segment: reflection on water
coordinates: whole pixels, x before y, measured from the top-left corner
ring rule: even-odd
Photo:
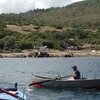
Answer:
[[[100,96],[100,91],[92,90],[77,89],[66,89],[68,90],[64,89],[34,89],[30,94],[33,96],[31,97],[35,99],[33,100],[37,99],[35,100],[99,100]]]
[[[99,100],[100,98],[100,91],[92,90],[85,90],[77,89],[79,90],[67,89],[33,89],[27,85],[30,84],[32,80],[32,74],[49,77],[57,77],[58,75],[62,76],[71,74],[72,72],[71,66],[76,65],[78,66],[78,68],[83,75],[84,77],[91,78],[100,78],[100,57],[76,57],[74,58],[1,58],[0,61],[0,81],[3,82],[13,83],[18,82],[20,87],[28,92],[31,98],[31,100]]]

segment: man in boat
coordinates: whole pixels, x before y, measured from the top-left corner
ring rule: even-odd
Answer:
[[[77,68],[77,66],[73,66],[72,68],[74,73],[72,73],[74,74],[70,76],[73,76],[74,79],[80,79],[80,72]]]

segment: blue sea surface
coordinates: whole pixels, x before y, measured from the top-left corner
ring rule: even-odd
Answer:
[[[77,65],[82,75],[87,78],[100,78],[100,57],[71,57],[67,58],[0,58],[0,79],[1,83],[4,82],[13,83],[18,82],[20,87],[28,93],[30,97],[30,100],[100,100],[100,91],[98,90],[94,90],[76,89],[36,89],[28,86],[32,81],[32,74],[49,77],[57,77],[58,75],[63,76],[67,75],[72,74],[72,68],[70,68],[74,65]]]

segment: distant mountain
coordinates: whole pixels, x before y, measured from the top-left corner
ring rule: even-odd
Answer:
[[[2,20],[7,23],[10,24],[31,24],[42,25],[57,26],[64,27],[85,28],[94,28],[92,29],[99,28],[100,30],[100,0],[85,0],[83,1],[77,2],[67,6],[59,8],[57,8],[43,9],[32,10],[25,13],[15,14],[1,14],[0,16],[0,20]]]

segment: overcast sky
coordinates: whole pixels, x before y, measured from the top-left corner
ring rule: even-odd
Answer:
[[[34,9],[39,8],[45,8],[56,7],[60,7],[65,6],[74,2],[83,1],[81,0],[0,0],[0,13],[16,13],[23,12]]]

